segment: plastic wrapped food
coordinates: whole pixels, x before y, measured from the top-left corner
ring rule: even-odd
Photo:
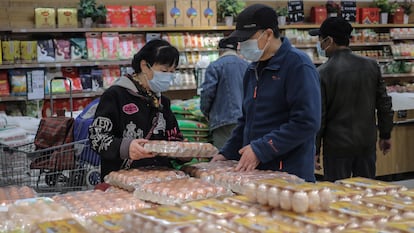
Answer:
[[[289,224],[282,221],[267,217],[263,216],[255,216],[253,217],[249,216],[247,217],[243,217],[235,219],[230,225],[229,229],[235,231],[239,233],[251,233],[274,232],[282,232],[297,233],[308,232],[302,227],[300,227]]]
[[[186,179],[182,179],[162,182],[150,183],[142,185],[134,191],[134,196],[140,199],[160,204],[164,204],[171,205],[192,201],[210,198],[214,198],[228,196],[232,195],[231,191],[221,186],[215,185],[199,179],[193,178],[188,178]]]
[[[232,171],[217,173],[210,179],[216,184],[226,187],[230,189],[234,192],[241,194],[245,194],[244,188],[246,184],[259,180],[278,178],[294,182],[304,182],[304,180],[294,175],[289,174],[285,172],[272,171],[268,170],[255,170],[247,172],[240,172]]]
[[[48,233],[52,232],[63,233],[89,233],[89,231],[85,228],[78,222],[74,219],[62,219],[64,220],[49,221],[35,224],[32,228],[31,233]]]
[[[337,183],[327,182],[318,182],[317,185],[329,188],[334,196],[334,200],[339,201],[356,201],[360,199],[365,196],[366,196],[367,193],[366,193],[362,190],[353,189]]]
[[[248,210],[249,214],[250,215],[252,215],[271,216],[273,208],[274,207],[261,205],[257,203],[251,202],[247,196],[240,195],[234,196],[224,198],[223,201],[224,203],[229,204],[236,207]]]
[[[377,196],[367,197],[360,199],[359,203],[369,208],[374,208],[380,210],[385,211],[390,213],[390,215],[397,216],[401,217],[401,219],[409,219],[414,220],[414,202],[411,198],[407,197],[398,197],[394,195],[383,195]]]
[[[87,223],[86,225],[88,229],[90,232],[109,233],[127,233],[127,231],[121,226],[121,222],[124,218],[124,214],[116,213],[117,214],[100,215],[91,217],[87,219]]]
[[[209,143],[197,142],[192,142],[170,141],[155,140],[151,140],[143,146],[144,148],[150,152],[156,153],[161,156],[180,157],[212,157],[218,153],[218,149]]]
[[[0,187],[0,205],[5,204],[13,203],[15,201],[21,199],[33,198],[37,196],[37,193],[31,187],[25,186],[8,186],[4,187]]]
[[[354,177],[345,179],[339,180],[338,180],[334,183],[338,183],[347,187],[355,189],[364,191],[366,194],[366,196],[381,195],[392,194],[390,195],[395,194],[401,191],[408,190],[405,186],[394,184],[387,182],[360,177]]]
[[[350,223],[355,227],[383,227],[391,218],[391,214],[385,211],[367,207],[356,203],[345,201],[338,201],[330,204],[329,207],[328,213],[334,216],[342,218],[348,218]]]
[[[193,177],[200,178],[207,181],[213,181],[214,179],[214,175],[217,174],[233,170],[237,166],[238,162],[239,161],[231,160],[224,160],[226,161],[205,162],[188,165],[182,167],[181,170]]]
[[[310,211],[326,210],[330,203],[333,201],[334,197],[329,188],[323,187],[313,183],[307,183],[300,180],[293,180],[277,178],[276,179],[256,180],[245,185],[243,191],[250,201],[258,203],[262,205],[268,205],[275,208],[279,208],[283,210],[291,210],[297,213],[304,213]]]
[[[122,188],[129,191],[134,191],[136,187],[148,183],[179,179],[187,177],[187,176],[184,172],[171,169],[172,168],[154,167],[149,167],[147,168],[134,169],[126,170],[122,170],[110,172],[109,174],[104,177],[105,182],[111,185]]]
[[[148,208],[152,205],[136,198],[130,193],[123,190],[114,191],[108,192],[104,192],[97,190],[93,191],[87,191],[73,192],[55,196],[53,198],[56,202],[61,204],[69,209],[77,218],[81,223],[85,222],[86,218],[92,216],[109,214],[126,212],[130,211],[134,211],[138,209]]]

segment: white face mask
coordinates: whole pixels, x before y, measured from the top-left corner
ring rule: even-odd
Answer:
[[[175,76],[175,74],[176,73],[155,71],[151,69],[153,72],[153,77],[150,81],[149,79],[148,82],[150,88],[153,92],[158,93],[163,92],[168,90],[171,84],[171,83]]]
[[[243,42],[240,42],[240,54],[245,58],[250,61],[255,62],[259,61],[262,56],[263,56],[264,50],[268,44],[267,42],[265,46],[261,51],[258,47],[258,41],[261,37],[264,34],[262,33],[259,37],[258,39],[250,39]]]

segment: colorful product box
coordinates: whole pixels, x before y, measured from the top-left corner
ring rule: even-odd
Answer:
[[[32,63],[37,61],[37,41],[21,41],[20,44],[21,59],[22,63]]]
[[[2,50],[3,60],[4,64],[12,64],[16,62],[20,62],[20,41],[14,40],[12,41],[2,41]]]
[[[118,33],[109,32],[106,32],[102,33],[103,55],[104,59],[110,60],[114,60],[119,59],[119,40]]]
[[[61,28],[77,28],[78,26],[78,22],[77,9],[75,8],[58,8],[57,11],[58,27]]]
[[[103,53],[103,44],[102,40],[101,33],[89,32],[87,33],[86,34],[86,39],[88,59],[93,61],[94,60],[101,60],[104,58]]]
[[[375,24],[379,23],[379,8],[359,8],[359,14],[360,20],[358,21],[362,24]]]
[[[58,61],[70,61],[71,59],[70,46],[70,41],[66,39],[54,39],[55,56],[55,60]]]
[[[191,27],[196,26],[200,26],[201,22],[201,16],[202,12],[200,12],[201,6],[200,0],[181,0],[183,5],[183,6],[187,6],[184,8],[184,26],[188,26]]]
[[[37,61],[41,63],[42,62],[55,62],[55,53],[54,44],[52,39],[48,40],[41,40],[37,41]]]
[[[184,18],[186,17],[185,6],[182,1],[183,0],[165,0],[164,23],[167,26],[183,26],[184,24]]]
[[[53,8],[35,8],[35,27],[38,28],[55,28],[56,26],[56,10]]]
[[[156,10],[155,6],[151,5],[152,6],[131,6],[132,20],[132,26],[139,27],[155,27],[156,25]]]
[[[404,22],[404,11],[400,8],[398,8],[395,12],[395,13],[391,15],[391,23],[396,24],[403,24]]]
[[[4,71],[0,71],[0,96],[6,96],[10,95],[10,89],[9,82],[8,78],[7,71],[3,70]]]
[[[313,23],[317,24],[321,24],[327,17],[327,11],[325,6],[316,6],[311,8],[311,19]]]
[[[121,27],[129,27],[131,24],[130,8],[129,6],[111,5],[107,5],[106,7],[107,11],[106,20],[106,24],[110,26]]]
[[[217,24],[217,1],[215,0],[201,0],[200,3],[200,15],[201,13],[200,21],[200,25],[203,26],[216,26]]]
[[[122,59],[131,59],[134,55],[134,43],[132,34],[120,34],[119,37],[119,58]]]

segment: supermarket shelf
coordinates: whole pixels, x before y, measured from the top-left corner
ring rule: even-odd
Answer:
[[[15,101],[25,101],[27,100],[27,96],[1,96],[0,98],[0,102]]]
[[[388,41],[384,42],[355,42],[350,44],[351,47],[359,47],[376,46],[382,46],[391,45],[395,44],[391,41]],[[293,46],[297,48],[303,49],[306,48],[315,48],[316,46],[316,42],[314,43],[294,44]]]
[[[414,77],[414,73],[399,73],[397,74],[382,74],[382,77],[385,78],[399,78]]]
[[[410,35],[408,36],[393,36],[392,39],[395,40],[412,40],[414,39],[414,35]]]
[[[396,60],[414,60],[414,56],[394,56],[393,59]]]
[[[61,62],[39,63],[21,63],[0,65],[0,69],[4,69],[25,68],[39,68],[58,67],[56,68],[63,67],[73,67],[94,66],[110,66],[115,65],[113,66],[122,65],[127,65],[131,64],[131,60],[110,60],[112,61],[106,60],[108,61],[81,61]]]

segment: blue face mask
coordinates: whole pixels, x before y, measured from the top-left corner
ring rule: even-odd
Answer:
[[[175,74],[170,72],[163,72],[151,70],[153,71],[153,77],[152,79],[148,81],[150,89],[154,92],[157,93],[163,92],[168,90],[171,84],[171,83],[175,76]]]
[[[327,37],[321,41],[318,41],[316,45],[317,51],[319,57],[326,57],[326,49],[329,48],[330,44],[327,48],[323,49],[322,48],[321,44],[327,39],[330,39]]]
[[[263,56],[264,50],[266,48],[267,44],[265,46],[261,51],[258,46],[258,41],[261,37],[264,34],[262,33],[258,39],[251,39],[241,42],[240,43],[240,54],[246,59],[250,61],[255,62],[259,61],[262,56]]]

